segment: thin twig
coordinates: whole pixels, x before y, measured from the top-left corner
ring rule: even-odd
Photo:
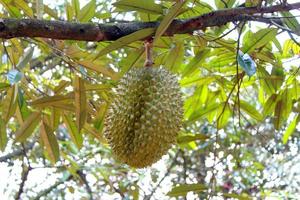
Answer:
[[[31,168],[26,166],[24,163],[24,161],[22,165],[23,167],[21,179],[21,183],[19,187],[19,189],[15,196],[15,200],[17,200],[21,199],[21,196],[24,190],[25,183],[28,177],[29,172],[31,169]]]
[[[88,180],[87,182],[86,176],[82,170],[78,170],[77,173],[82,181],[86,187],[86,190],[89,195],[89,200],[93,200],[94,199],[93,197],[93,193],[90,186],[89,185]]]

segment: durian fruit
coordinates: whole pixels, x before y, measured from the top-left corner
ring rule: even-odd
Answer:
[[[112,102],[105,119],[105,125],[104,134],[110,145],[116,159],[129,165],[136,168],[143,168],[151,165],[159,160],[169,149],[176,141],[176,137],[182,125],[183,109],[182,95],[175,75],[173,75],[164,68],[144,67],[130,70],[121,80],[116,89],[115,96]]]

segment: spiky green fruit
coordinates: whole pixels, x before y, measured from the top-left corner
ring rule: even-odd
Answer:
[[[108,141],[117,160],[125,163],[133,167],[140,168],[146,167],[156,162],[168,151],[172,144],[176,142],[176,137],[182,125],[183,109],[182,97],[179,85],[175,76],[163,68],[144,67],[139,69],[132,69],[121,79],[119,84],[116,89],[115,95],[105,119],[105,127],[104,134]]]

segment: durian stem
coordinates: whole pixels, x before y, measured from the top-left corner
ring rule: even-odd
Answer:
[[[145,45],[146,59],[144,65],[146,67],[152,67],[153,63],[154,65],[152,58],[152,54],[153,40],[152,38],[150,39],[145,40],[144,45]]]

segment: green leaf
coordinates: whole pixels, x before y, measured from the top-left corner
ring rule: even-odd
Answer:
[[[192,192],[198,192],[198,193],[203,191],[207,189],[207,187],[205,185],[201,184],[181,184],[181,185],[174,187],[173,187],[171,191],[166,194],[171,197],[186,196],[188,192],[194,191]]]
[[[59,158],[59,148],[57,140],[53,132],[49,126],[43,121],[42,120],[40,131],[40,135],[47,152],[50,159],[50,160],[53,164],[57,162]]]
[[[275,92],[275,86],[274,86],[270,75],[266,70],[265,68],[258,66],[257,69],[257,73],[259,78],[260,84],[263,87],[264,91],[270,95],[274,94]]]
[[[252,200],[253,198],[249,196],[245,193],[239,194],[230,193],[226,194],[223,194],[224,197],[231,198],[239,200]]]
[[[72,0],[72,5],[75,11],[75,16],[78,18],[80,11],[80,4],[79,0]]]
[[[162,36],[169,26],[176,16],[179,14],[182,7],[185,3],[187,1],[179,1],[175,4],[169,9],[167,14],[160,23],[160,24],[157,29],[154,38],[154,43]]]
[[[28,17],[33,17],[33,13],[32,9],[28,6],[28,3],[23,0],[14,0],[14,4],[15,4],[17,8],[21,9]]]
[[[300,114],[298,114],[297,117],[294,118],[294,119],[289,125],[283,135],[282,140],[283,144],[286,144],[291,135],[293,134],[296,128],[296,127],[300,120]]]
[[[66,12],[67,20],[69,21],[73,20],[73,19],[75,15],[75,10],[73,6],[72,8],[72,5],[68,2],[65,3]]]
[[[9,120],[14,114],[16,109],[16,105],[15,96],[16,94],[15,87],[8,88],[6,96],[2,102],[3,105],[2,106],[3,111],[2,114],[3,120],[7,123]]]
[[[95,13],[96,8],[96,4],[95,0],[93,0],[91,1],[84,6],[80,11],[78,15],[78,20],[81,22],[87,22],[91,20]]]
[[[261,121],[263,118],[263,116],[257,111],[255,107],[252,106],[245,101],[241,100],[240,103],[240,108],[251,117],[257,120],[257,121]]]
[[[186,77],[180,81],[180,85],[183,87],[187,87],[195,85],[199,86],[203,85],[207,85],[216,80],[216,76],[210,76],[202,77],[196,76],[198,77]]]
[[[57,12],[56,11],[52,9],[48,6],[44,4],[44,10],[46,14],[47,12],[47,14],[55,19],[58,19],[59,18]]]
[[[87,133],[91,135],[95,138],[100,142],[104,144],[108,142],[106,141],[101,133],[101,131],[99,131],[93,127],[89,125],[86,123],[83,128],[83,130]]]
[[[114,6],[123,10],[128,11],[137,11],[145,13],[156,14],[163,14],[163,6],[158,4],[156,4],[151,0],[121,0],[114,3],[113,4]]]
[[[25,67],[30,61],[32,58],[34,50],[34,48],[29,48],[24,54],[20,60],[16,67],[19,69],[21,69]]]
[[[15,134],[16,136],[16,141],[23,142],[31,135],[40,121],[41,112],[33,112],[25,121],[21,126],[16,132]]]
[[[272,114],[274,111],[275,106],[277,101],[277,96],[278,95],[274,94],[270,96],[265,103],[263,107],[263,112],[262,112],[265,117]]]
[[[72,141],[73,141],[73,142],[77,147],[79,150],[82,146],[83,142],[83,138],[79,131],[78,130],[76,126],[71,117],[65,114],[63,114],[63,120],[65,124],[66,125],[70,136]]]
[[[109,106],[109,104],[105,102],[103,102],[100,107],[94,121],[94,125],[97,130],[100,131],[101,131],[104,125],[104,121],[105,115]]]
[[[59,86],[56,86],[53,90],[55,94],[61,93],[61,92],[65,90],[65,88],[71,84],[71,82],[63,80],[61,80],[58,85]]]
[[[229,104],[226,104],[224,109],[224,106],[219,108],[219,111],[217,116],[218,116],[217,124],[217,128],[220,129],[224,128],[227,124],[231,115],[231,111],[228,105]]]
[[[101,64],[100,65],[99,60],[94,60],[94,61],[86,59],[85,60],[79,61],[77,63],[88,69],[101,73],[106,76],[110,77],[111,79],[116,80],[118,79],[117,73],[112,70],[113,69],[106,67],[108,66],[103,66],[103,64]]]
[[[185,133],[180,135],[177,137],[177,143],[179,144],[188,143],[194,141],[201,140],[201,141],[205,140],[209,138],[209,136],[202,134],[199,133],[195,134],[189,134]]]
[[[220,107],[218,106],[222,106],[222,104],[214,102],[214,103],[211,104],[206,107],[205,107],[200,110],[195,111],[190,117],[188,121],[190,123],[191,123],[210,113],[214,111]]]
[[[210,51],[208,49],[204,49],[204,50],[199,51],[195,56],[184,68],[183,73],[182,71],[182,76],[188,76],[194,72],[197,68],[200,68],[201,61],[202,62],[206,59],[208,54],[209,54]]]
[[[289,12],[283,12],[279,13],[283,16],[283,19],[282,19],[285,25],[295,33],[300,36],[300,25],[295,16]]]
[[[11,17],[17,18],[21,18],[22,16],[20,10],[16,7],[12,5],[11,5],[10,1],[11,2],[10,0],[0,0],[0,2],[3,6],[9,13]]]
[[[279,100],[276,104],[274,118],[274,125],[275,129],[279,130],[280,129],[282,124],[283,124],[284,119],[282,115],[284,111],[284,102],[283,100]]]
[[[17,99],[18,99],[16,112],[16,116],[19,121],[20,124],[23,124],[24,122],[30,114],[32,112],[29,109],[26,101],[22,90],[20,89],[19,88],[18,93]]]
[[[42,97],[36,100],[32,101],[30,105],[37,107],[48,107],[54,105],[54,106],[59,103],[68,103],[72,101],[73,98],[74,100],[74,93],[70,93],[66,95],[58,95]]]
[[[74,82],[75,100],[75,105],[76,111],[75,109],[76,117],[76,124],[79,131],[81,130],[84,125],[86,121],[87,115],[87,109],[86,107],[87,103],[85,89],[84,80],[78,76],[76,74]]]
[[[57,129],[60,122],[61,112],[57,109],[53,107],[51,108],[50,123],[51,128],[54,132]]]
[[[180,67],[183,63],[184,53],[184,46],[182,41],[178,41],[175,43],[175,47],[173,47],[169,53],[167,58],[166,60],[165,67],[169,69],[170,71],[177,72]]]
[[[262,29],[251,35],[250,38],[247,38],[245,46],[243,48],[243,52],[248,54],[255,50],[256,49],[261,47],[265,45],[269,42],[273,40],[277,33],[277,29],[275,28],[265,28],[267,29]]]
[[[109,45],[100,51],[97,55],[95,59],[96,59],[112,51],[120,48],[135,41],[137,41],[145,38],[153,34],[155,30],[154,28],[147,28],[135,32],[131,34],[125,36],[113,42]]]
[[[140,48],[138,49],[133,51],[129,51],[129,52],[128,56],[124,58],[119,62],[119,66],[121,67],[121,70],[119,74],[119,77],[123,77],[123,75],[127,73],[130,69],[138,64],[140,60],[142,60],[144,52],[145,52],[144,48]]]
[[[225,0],[219,1],[221,0],[216,0],[214,1],[217,8],[219,9],[228,8],[232,8],[236,1],[237,0]]]
[[[6,129],[6,125],[3,119],[0,118],[0,150],[3,151],[4,151],[7,143],[7,136]]]
[[[0,91],[6,90],[6,89],[10,88],[10,84],[6,83],[2,83],[4,82],[0,83]]]

